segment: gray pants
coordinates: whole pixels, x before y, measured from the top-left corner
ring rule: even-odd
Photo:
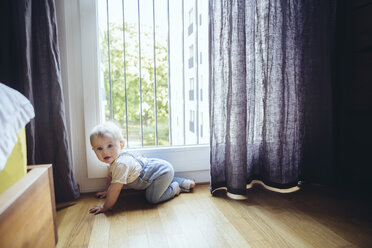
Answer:
[[[123,186],[125,187],[123,188],[141,190],[146,190],[146,197],[147,201],[154,204],[162,202],[174,198],[177,190],[177,188],[170,184],[173,182],[177,182],[181,186],[185,179],[183,178],[174,177],[174,170],[172,165],[168,162],[164,160],[155,158],[142,159],[133,155],[132,156],[136,158],[141,165],[142,169],[141,173],[138,179],[131,183]]]

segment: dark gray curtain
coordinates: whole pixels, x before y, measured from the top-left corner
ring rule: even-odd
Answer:
[[[53,163],[53,168],[56,200],[59,202],[72,200],[79,197],[79,192],[73,174],[65,120],[65,113],[62,90],[60,65],[55,5],[53,0],[6,0],[0,2],[0,30],[1,34],[0,45],[1,52],[0,61],[0,81],[24,94],[31,102],[35,110],[35,117],[26,128],[27,138],[28,164],[40,164]]]
[[[211,190],[226,186],[229,193],[246,194],[246,185],[254,179],[262,180],[267,185],[282,188],[287,188],[297,185],[299,180],[312,181],[325,181],[332,180],[332,118],[331,65],[335,7],[334,1],[324,1],[268,0],[264,1],[226,0],[210,1],[210,107],[211,139]]]

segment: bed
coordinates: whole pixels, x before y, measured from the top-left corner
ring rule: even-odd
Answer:
[[[0,135],[1,139],[0,146],[0,247],[54,247],[58,239],[57,230],[52,164],[27,166],[27,158],[25,126],[34,116],[34,111],[30,102],[19,92],[0,83]]]

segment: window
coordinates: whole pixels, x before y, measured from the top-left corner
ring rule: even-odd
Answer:
[[[192,101],[194,100],[194,78],[190,78],[190,83],[189,96],[189,100]]]
[[[194,45],[191,45],[189,48],[189,69],[193,68],[194,66]]]
[[[193,32],[193,20],[194,16],[193,13],[193,9],[192,7],[189,11],[189,18],[188,16],[189,24],[188,31],[188,35],[191,35]]]
[[[188,27],[193,24],[200,4],[208,8],[208,1],[156,0],[119,0],[101,1],[79,0],[80,6],[83,67],[84,101],[84,111],[85,129],[90,130],[98,123],[107,120],[114,120],[124,130],[123,134],[126,140],[126,144],[129,149],[138,149],[147,148],[151,151],[164,148],[177,146],[181,148],[187,145],[207,145],[209,140],[199,139],[199,117],[201,109],[208,109],[208,101],[200,102],[197,95],[199,91],[198,80],[200,74],[208,75],[208,67],[200,66],[194,62],[194,55],[202,51],[208,55],[208,26],[193,25],[193,31],[196,35],[188,36]],[[89,177],[96,177],[94,172],[89,169],[94,167],[96,159],[88,157],[88,171]],[[190,102],[190,94],[187,86],[193,78],[193,102]],[[188,139],[187,135],[192,128],[196,139]],[[87,156],[90,156],[89,142],[87,142]],[[192,109],[193,115],[189,114]]]
[[[200,115],[200,136],[202,139],[203,135],[203,112],[201,112]]]
[[[190,115],[189,128],[190,132],[194,133],[195,131],[195,111],[191,110],[190,111]]]
[[[204,101],[203,100],[203,77],[201,74],[200,79],[200,88],[199,86],[200,90],[200,102]]]
[[[189,11],[189,16],[188,21],[189,19],[189,25],[192,24],[193,24],[194,15],[193,14],[193,9],[192,7]]]
[[[97,1],[98,27],[98,69],[100,73],[98,83],[99,102],[95,104],[99,107],[99,120],[114,120],[125,130],[124,134],[128,147],[162,146],[196,144],[204,144],[197,140],[191,143],[185,142],[185,130],[178,130],[176,121],[186,122],[185,112],[189,110],[186,106],[189,100],[195,102],[194,111],[199,112],[201,108],[206,108],[207,101],[203,101],[203,96],[197,98],[197,93],[202,91],[197,80],[201,74],[208,75],[208,67],[194,64],[194,54],[199,53],[202,62],[202,54],[208,52],[208,33],[205,27],[193,30],[199,34],[190,38],[186,35],[187,29],[183,27],[183,23],[193,25],[200,4],[207,4],[202,1],[195,7],[195,2],[178,0],[174,1],[162,0],[156,1],[148,0],[132,1],[112,0],[108,1]],[[184,84],[190,82],[190,87],[188,91]],[[184,67],[184,60],[188,61],[188,67]],[[198,118],[193,121],[198,123]],[[184,21],[184,15],[188,20]]]

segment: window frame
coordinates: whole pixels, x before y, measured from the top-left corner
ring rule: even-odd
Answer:
[[[80,19],[81,41],[82,75],[84,106],[84,115],[85,137],[87,165],[87,173],[88,178],[101,178],[107,176],[107,166],[98,160],[92,150],[89,139],[89,134],[93,127],[101,121],[101,115],[104,114],[100,102],[103,92],[99,87],[103,87],[103,82],[99,80],[100,74],[99,69],[98,25],[97,0],[80,0]],[[208,143],[207,145],[192,145],[155,147],[132,148],[128,150],[150,157],[157,157],[167,160],[173,164],[176,172],[199,172],[204,171],[209,174],[209,157],[210,147]]]

